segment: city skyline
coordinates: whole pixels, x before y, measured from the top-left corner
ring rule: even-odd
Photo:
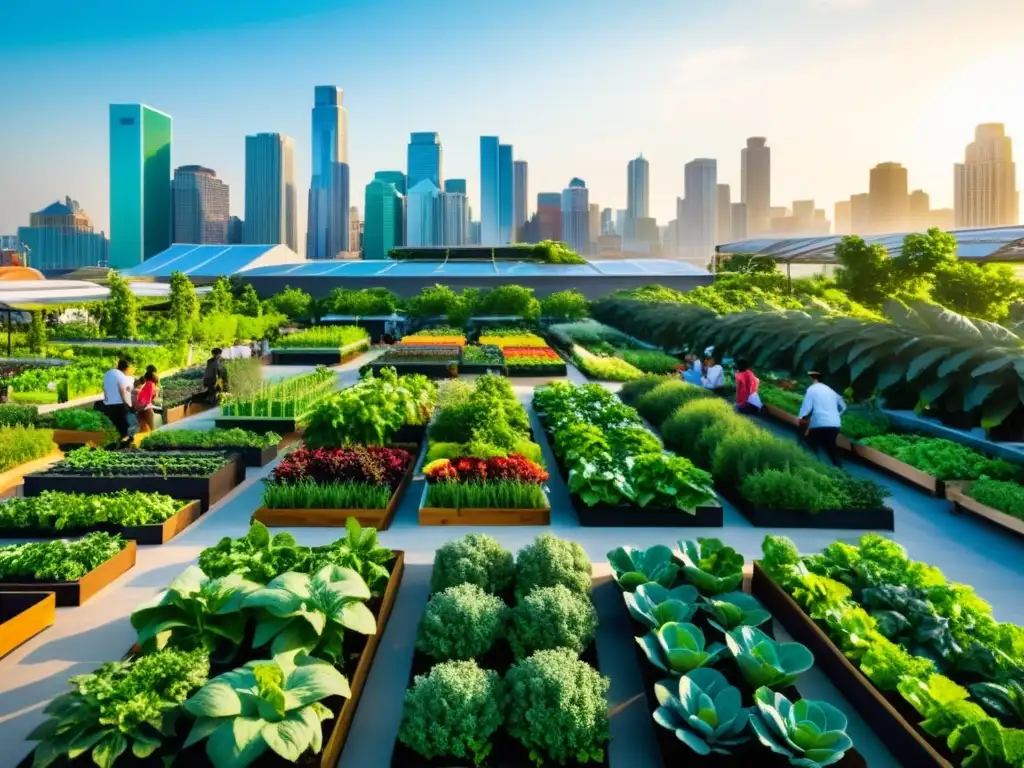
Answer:
[[[24,101],[58,67],[73,63],[84,83],[59,106],[76,112],[76,142],[61,142],[46,132],[57,106],[34,99],[1,134],[19,147],[10,168],[18,183],[0,189],[0,232],[12,232],[49,201],[70,193],[89,210],[97,230],[110,232],[105,141],[107,104],[136,100],[174,115],[174,165],[197,164],[216,168],[229,187],[244,188],[244,136],[263,131],[294,135],[300,228],[307,222],[305,184],[310,174],[309,90],[319,82],[334,81],[345,90],[351,126],[351,188],[362,190],[377,169],[401,167],[404,146],[414,128],[429,127],[442,136],[449,174],[467,178],[468,200],[479,218],[478,137],[495,130],[530,161],[530,189],[558,191],[572,175],[586,177],[592,200],[617,210],[626,207],[621,166],[641,150],[651,164],[651,213],[662,225],[673,218],[676,197],[683,193],[685,163],[696,157],[716,158],[720,183],[730,184],[736,202],[741,185],[738,150],[749,136],[767,136],[773,151],[772,203],[813,198],[826,210],[864,189],[868,170],[890,160],[908,168],[910,188],[927,191],[933,208],[953,208],[952,169],[980,123],[1002,122],[1011,138],[1024,136],[1024,109],[1007,96],[1024,57],[1014,46],[1013,21],[1024,21],[1024,7],[1005,0],[984,0],[968,9],[946,0],[910,0],[896,10],[870,0],[788,0],[773,4],[727,0],[712,10],[681,9],[657,0],[645,9],[609,10],[620,32],[658,20],[663,32],[647,61],[630,45],[612,57],[586,51],[572,67],[611,84],[617,100],[610,114],[603,97],[574,100],[577,120],[553,98],[537,92],[540,70],[529,69],[501,95],[500,104],[413,92],[395,68],[350,64],[364,49],[327,56],[313,44],[259,61],[251,54],[229,66],[232,51],[297,37],[308,29],[349,24],[365,33],[393,22],[439,29],[456,19],[470,57],[498,35],[507,21],[494,12],[468,25],[464,3],[430,11],[421,3],[398,3],[407,10],[375,14],[352,3],[301,3],[271,18],[250,10],[201,19],[190,1],[157,28],[141,18],[129,32],[111,13],[95,12],[86,20],[70,3],[58,22],[26,8],[4,9],[14,31],[12,53],[32,52],[46,59],[26,72],[14,55],[0,66],[0,91],[12,102]],[[260,91],[192,81],[195,67],[181,52],[217,37],[229,82],[237,82],[244,67],[260,82]],[[950,45],[923,66],[893,49],[911,31],[915,41],[955,28],[964,41],[977,31],[979,43]],[[649,101],[659,88],[686,85],[686,110]],[[495,76],[509,61],[499,56],[466,76],[466,87]],[[537,32],[536,45],[550,39],[569,14],[564,8],[548,18],[550,28]],[[771,30],[789,29],[786,57],[772,56]],[[619,87],[642,70],[649,85],[634,95]],[[736,99],[749,103],[738,119],[715,105]],[[124,56],[147,50],[138,67],[123,67]],[[243,195],[232,195],[232,215],[243,215]],[[859,109],[885,119],[855,118]],[[596,43],[601,30],[587,27]],[[803,44],[788,52],[798,35]]]

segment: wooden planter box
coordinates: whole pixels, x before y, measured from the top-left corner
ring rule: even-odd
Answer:
[[[967,513],[986,520],[993,524],[1020,536],[1024,536],[1024,520],[985,505],[966,494],[972,483],[958,484],[950,483],[945,485],[946,498],[953,502],[955,513]]]
[[[29,593],[0,591],[0,659],[54,623],[56,602],[54,592],[41,592]]]
[[[54,593],[57,607],[70,607],[83,605],[93,596],[135,565],[137,550],[136,541],[128,540],[125,548],[107,561],[85,575],[78,581],[64,582],[28,581],[12,579],[0,579],[0,590],[37,593],[44,592]]]
[[[53,432],[53,442],[58,445],[81,445],[104,446],[116,439],[116,432],[112,433],[76,430],[67,430],[55,429]]]
[[[150,447],[143,444],[142,449],[148,451],[164,452],[169,451],[223,451],[229,454],[234,454],[238,456],[236,484],[244,483],[246,472],[246,467],[262,467],[277,458],[279,445],[273,445],[262,447],[233,447],[209,448],[185,446],[181,447],[157,446]]]
[[[633,506],[613,506],[605,504],[589,506],[573,493],[570,498],[577,517],[581,526],[588,527],[723,527],[723,508],[719,505],[706,505],[698,507],[694,515],[675,508],[645,508]]]
[[[230,455],[228,463],[211,475],[202,477],[189,477],[153,475],[111,476],[44,474],[27,475],[24,480],[24,496],[37,496],[46,491],[58,491],[91,494],[113,493],[120,490],[163,493],[174,498],[195,499],[199,501],[204,512],[226,495],[237,485],[239,457]]]
[[[934,496],[939,497],[944,496],[946,486],[944,482],[886,454],[858,443],[853,445],[853,451],[856,456],[877,467],[890,475],[922,489]]]
[[[197,520],[202,513],[200,501],[189,501],[174,515],[161,523],[136,526],[125,526],[106,524],[99,524],[82,528],[57,530],[53,529],[24,528],[8,529],[0,528],[0,538],[13,539],[55,539],[82,536],[93,532],[102,531],[121,534],[125,539],[133,540],[140,545],[159,545],[167,543]]]
[[[821,628],[807,616],[795,601],[759,567],[755,561],[751,591],[797,641],[808,647],[814,656],[816,666],[824,672],[898,761],[903,765],[918,768],[953,768],[953,764],[889,701],[832,642]]]
[[[205,403],[193,403],[186,408],[184,404],[163,409],[163,421],[164,425],[170,424],[181,421],[188,416],[195,415],[207,411],[212,410],[215,406]]]
[[[412,479],[415,469],[415,460],[413,460],[399,484],[393,493],[386,508],[382,509],[272,509],[262,506],[254,512],[251,519],[260,522],[269,527],[344,527],[348,518],[353,517],[363,526],[373,527],[380,531],[388,530],[402,498]]]
[[[375,361],[360,369],[361,374],[370,369],[377,375],[384,368],[394,368],[399,375],[422,374],[433,380],[441,380],[451,378],[449,363],[435,362],[383,362]]]
[[[815,513],[804,510],[785,510],[758,508],[749,502],[736,490],[717,485],[718,493],[733,504],[753,526],[765,528],[793,528],[894,531],[894,514],[892,508],[825,510]]]
[[[798,417],[776,406],[764,404],[762,411],[763,414],[777,421],[798,429],[802,426]]]
[[[537,526],[550,525],[550,505],[540,509],[465,508],[458,509],[431,507],[426,506],[428,487],[425,483],[418,515],[418,524],[424,526],[460,525],[465,526]]]
[[[219,429],[241,429],[259,434],[265,434],[269,432],[274,432],[282,436],[299,431],[296,418],[271,417],[220,416],[215,421],[215,427]]]
[[[7,492],[15,489],[22,484],[25,476],[45,469],[63,458],[63,453],[57,449],[50,454],[43,457],[14,467],[0,474],[0,497],[5,496]]]

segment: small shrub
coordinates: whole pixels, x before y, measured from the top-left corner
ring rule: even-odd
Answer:
[[[518,552],[516,560],[516,594],[520,597],[527,595],[537,587],[549,587],[560,583],[573,591],[582,594],[590,593],[592,577],[592,566],[580,543],[559,539],[551,534],[544,534]]]
[[[719,432],[727,428],[756,430],[756,426],[736,414],[731,406],[725,401],[716,397],[694,400],[679,409],[661,425],[661,433],[667,448],[687,457],[696,465],[706,468],[711,466],[716,440],[706,439],[706,432]]]
[[[670,374],[675,372],[680,364],[680,360],[673,356],[658,350],[636,349],[622,349],[617,351],[621,358],[638,369],[649,374]]]
[[[455,659],[466,660],[479,657],[488,652],[501,632],[506,606],[500,598],[487,594],[479,586],[472,584],[459,584],[432,596],[426,607],[419,626],[415,648],[439,661]]]
[[[52,430],[21,426],[0,427],[0,473],[21,464],[43,457],[52,452],[55,448],[52,439],[53,435]]]
[[[595,609],[588,597],[571,591],[563,585],[559,584],[554,586],[535,589],[512,610],[508,637],[515,659],[522,659],[536,651],[558,648],[568,648],[579,654],[593,639],[598,621]]]
[[[623,384],[618,393],[619,398],[628,405],[635,407],[642,397],[664,383],[673,380],[667,377],[655,375],[649,375],[642,378],[632,381]]]
[[[713,453],[711,469],[715,482],[737,488],[748,475],[771,469],[782,470],[799,468],[818,463],[800,445],[792,441],[779,438],[762,429],[739,429],[724,433]]]
[[[436,551],[431,581],[431,592],[436,593],[459,584],[474,584],[490,594],[497,594],[511,585],[514,573],[513,555],[501,547],[497,540],[486,534],[469,533],[462,538],[445,544]]]
[[[968,495],[982,504],[990,507],[1020,519],[1024,519],[1024,487],[1014,482],[995,480],[988,478],[982,478],[972,484],[968,491]]]
[[[662,424],[668,419],[681,407],[695,400],[717,397],[704,388],[675,379],[665,382],[640,398],[637,408],[641,415],[651,423],[657,426]]]

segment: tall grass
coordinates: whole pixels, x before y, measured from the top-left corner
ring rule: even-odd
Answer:
[[[525,483],[515,481],[461,482],[446,482],[427,484],[426,506],[448,509],[471,508],[507,509],[541,509],[548,506],[541,486],[534,483]]]
[[[288,484],[270,482],[266,484],[263,493],[263,505],[270,509],[385,509],[389,503],[392,492],[389,486],[366,483],[341,482],[335,483],[317,483],[310,481],[302,481]]]

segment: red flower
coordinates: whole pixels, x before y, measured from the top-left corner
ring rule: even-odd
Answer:
[[[273,480],[283,483],[293,483],[304,479],[323,483],[332,482],[363,482],[396,487],[413,460],[412,455],[404,450],[373,446],[369,447],[358,446],[350,448],[312,450],[304,447],[297,449],[284,458],[272,474]]]

